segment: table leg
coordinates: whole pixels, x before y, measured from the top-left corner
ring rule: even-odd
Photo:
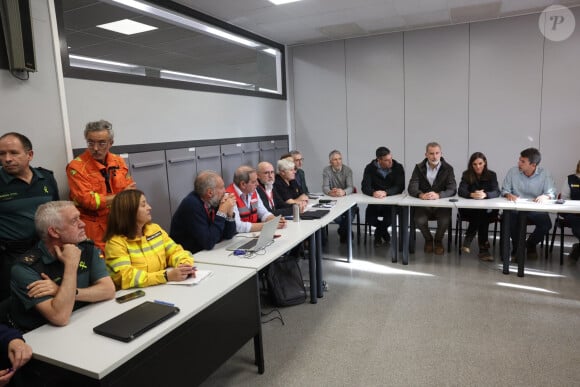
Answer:
[[[348,249],[348,263],[351,263],[352,259],[352,207],[350,207],[347,212],[347,233],[348,237],[347,241]]]
[[[409,251],[409,234],[410,230],[409,225],[409,211],[410,211],[408,206],[400,206],[401,214],[401,230],[403,237],[402,243],[403,247],[403,254],[402,261],[403,265],[408,265]]]
[[[309,255],[309,268],[310,290],[310,301],[313,305],[317,303],[317,292],[316,269],[316,260],[317,260],[316,256],[317,254],[316,233],[314,233],[309,238],[310,242]]]
[[[397,206],[393,205],[391,207],[391,221],[392,231],[391,246],[391,250],[392,262],[395,263],[397,262],[398,250],[398,245],[399,239],[398,241],[397,218]]]
[[[518,216],[518,230],[519,236],[517,253],[518,269],[517,277],[524,277],[525,258],[526,258],[525,252],[526,248],[526,243],[527,215],[526,211],[519,211]]]
[[[322,236],[321,238],[322,229],[318,229],[316,232],[317,236],[316,237],[316,251],[317,249],[316,258],[316,281],[317,289],[316,293],[318,298],[322,298],[324,295],[323,289],[322,258],[323,254],[322,249]]]
[[[513,210],[504,210],[502,215],[501,236],[501,246],[500,248],[501,252],[501,256],[503,264],[503,274],[509,275],[510,255],[510,218]]]

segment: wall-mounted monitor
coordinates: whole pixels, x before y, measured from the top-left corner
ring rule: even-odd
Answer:
[[[4,37],[8,59],[10,70],[13,72],[32,72],[36,71],[36,63],[34,49],[32,26],[32,22],[30,14],[30,7],[29,0],[2,0],[0,3],[0,12]]]

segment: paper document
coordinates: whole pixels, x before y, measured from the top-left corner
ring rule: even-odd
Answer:
[[[208,270],[197,270],[196,273],[195,271],[196,275],[195,277],[190,277],[182,281],[168,281],[167,284],[174,285],[195,285],[199,283],[206,278],[212,275],[213,273],[212,271]]]

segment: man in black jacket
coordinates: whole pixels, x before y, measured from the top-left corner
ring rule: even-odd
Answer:
[[[371,161],[365,168],[363,175],[362,186],[362,192],[367,195],[377,198],[383,198],[402,193],[404,189],[405,181],[405,175],[403,166],[394,159],[389,149],[385,147],[379,147],[376,151],[376,159]],[[391,222],[391,207],[386,205],[369,205],[366,212],[366,218],[368,223],[376,227],[375,236],[375,245],[378,246],[382,244],[381,237],[387,244],[390,240],[390,236],[387,229]],[[382,217],[382,221],[377,220]]]
[[[426,147],[425,159],[416,165],[412,174],[407,190],[409,195],[425,200],[433,200],[441,198],[455,196],[457,188],[453,167],[442,158],[441,146],[435,142],[429,142]],[[441,256],[444,252],[442,240],[446,230],[449,226],[451,219],[451,208],[424,207],[416,207],[414,218],[415,222],[425,239],[424,252],[429,253],[436,252],[434,253]],[[437,228],[434,239],[428,227],[428,219],[437,219]]]

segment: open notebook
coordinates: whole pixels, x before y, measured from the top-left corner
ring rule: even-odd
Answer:
[[[209,270],[197,270],[195,271],[196,275],[194,279],[194,277],[190,277],[186,279],[183,281],[171,281],[167,282],[167,284],[172,285],[194,285],[198,284],[203,280],[213,274],[213,272]]]

